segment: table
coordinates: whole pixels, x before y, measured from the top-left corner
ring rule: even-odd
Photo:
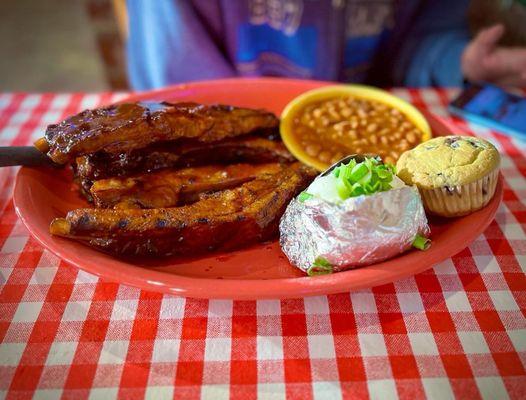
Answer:
[[[35,243],[16,216],[10,196],[16,169],[2,169],[0,178],[0,398],[60,398],[83,399],[142,398],[261,399],[416,398],[526,399],[526,144],[455,119],[460,132],[472,132],[489,139],[501,150],[504,181],[504,200],[492,225],[464,251],[417,276],[360,292],[292,300],[241,301],[185,299],[149,292],[103,280],[68,265]],[[24,145],[42,134],[45,126],[80,110],[120,99],[125,94],[7,94],[0,95],[0,145]],[[392,92],[448,119],[445,107],[455,90],[414,90],[396,89]]]

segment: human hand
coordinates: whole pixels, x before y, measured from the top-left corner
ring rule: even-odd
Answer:
[[[482,30],[477,35],[465,48],[461,60],[461,66],[464,76],[471,81],[484,81],[507,87],[526,87],[526,48],[520,47],[506,47],[498,46],[497,43],[504,33],[504,27],[499,24]]]

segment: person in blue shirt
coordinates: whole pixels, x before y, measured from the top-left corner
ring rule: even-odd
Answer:
[[[503,79],[516,85],[526,84],[526,56],[521,60],[523,49],[501,49],[497,43],[504,30],[500,25],[481,31],[475,38],[471,38],[466,16],[469,0],[155,0],[127,0],[128,26],[127,54],[129,78],[133,88],[139,90],[153,89],[181,82],[238,76],[275,76],[366,83],[382,86],[392,85],[417,86],[458,86],[465,80],[485,80],[497,83]]]

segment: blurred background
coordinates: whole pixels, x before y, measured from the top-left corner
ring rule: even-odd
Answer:
[[[309,70],[304,77],[369,83],[381,86],[461,86],[463,81],[484,81],[514,87],[524,87],[526,79],[526,32],[526,0],[422,0],[418,1],[356,0],[210,0],[0,0],[0,92],[92,92],[135,88],[141,90],[194,80],[243,75],[271,75],[301,77],[301,73],[264,69],[271,64],[265,57],[264,45],[270,34],[281,35],[275,42],[277,47],[292,50],[280,63],[297,68],[294,57],[299,43],[310,44],[314,41],[288,43],[290,36],[283,26],[276,28],[276,22],[294,24],[287,16],[295,9],[305,23],[316,26],[325,44],[318,46],[316,56],[325,70],[321,72]],[[392,54],[376,46],[382,36],[392,28],[391,11],[393,3],[405,9],[412,3],[416,16],[395,29],[403,33],[402,47],[393,40]],[[343,11],[345,3],[347,27],[340,27],[341,33],[328,35],[326,31]],[[229,40],[240,27],[250,29],[238,38],[245,40],[245,47],[239,45],[240,40]],[[496,24],[502,24],[501,32],[494,30],[477,38],[477,33]],[[336,54],[345,50],[344,69],[330,51]],[[335,45],[344,35],[347,41],[344,49]],[[235,20],[242,9],[250,10],[242,19]],[[366,81],[362,76],[370,66],[371,70]],[[128,57],[126,61],[126,42],[129,37]],[[264,27],[266,36],[257,36]],[[320,8],[318,13],[313,12],[312,5]],[[128,26],[128,16],[133,23]]]
[[[0,64],[0,91],[52,92],[122,90],[128,87],[127,82],[123,42],[118,23],[118,13],[112,0],[0,0],[0,53],[2,57]]]

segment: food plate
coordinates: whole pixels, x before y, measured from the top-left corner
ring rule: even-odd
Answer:
[[[17,213],[32,235],[47,249],[72,265],[106,279],[146,289],[188,297],[242,299],[292,298],[341,292],[379,285],[418,273],[459,252],[484,231],[493,219],[502,197],[502,179],[498,183],[495,196],[485,208],[465,217],[454,219],[430,219],[433,244],[426,252],[412,251],[390,260],[370,266],[334,274],[314,277],[308,277],[289,264],[276,241],[264,243],[229,253],[211,254],[194,258],[174,258],[162,260],[128,260],[118,259],[71,240],[49,235],[49,222],[56,217],[63,216],[70,210],[87,205],[71,182],[71,174],[68,170],[40,169],[22,167],[16,179],[14,193],[14,202]],[[193,101],[205,103],[221,103],[256,108],[265,108],[279,115],[288,102],[305,91],[328,84],[324,82],[272,79],[231,79],[182,85],[132,96],[129,101],[146,100]],[[453,133],[451,128],[430,114],[425,113],[434,135],[447,135]]]

